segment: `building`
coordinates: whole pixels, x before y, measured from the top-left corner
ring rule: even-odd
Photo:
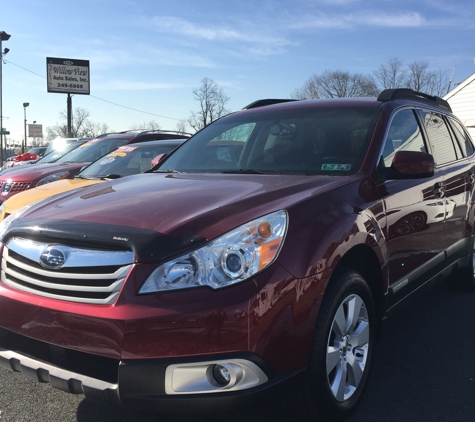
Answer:
[[[473,140],[475,140],[475,73],[459,84],[452,90],[443,97],[450,105],[454,114],[462,121],[467,128]]]

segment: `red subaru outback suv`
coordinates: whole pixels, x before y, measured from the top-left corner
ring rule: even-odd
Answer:
[[[152,140],[169,139],[178,139],[189,138],[189,134],[180,134],[174,131],[167,131],[158,130],[154,131],[129,131],[117,133],[104,134],[83,143],[77,148],[61,156],[52,163],[48,156],[33,166],[20,166],[9,169],[0,175],[0,204],[19,192],[46,184],[54,181],[73,178],[83,167],[87,165],[115,149],[123,145]]]
[[[422,287],[454,273],[460,285],[473,290],[474,199],[475,160],[472,140],[445,100],[408,90],[384,90],[378,98],[339,99],[307,101],[261,101],[210,124],[170,154],[154,172],[107,182],[50,198],[15,212],[1,223],[0,340],[0,364],[72,393],[132,408],[175,409],[233,404],[264,395],[290,384],[284,396],[306,413],[331,415],[332,420],[349,413],[360,399],[369,373],[380,320],[405,298]]]

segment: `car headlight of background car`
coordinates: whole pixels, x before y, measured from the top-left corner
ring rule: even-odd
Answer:
[[[41,179],[36,185],[37,187],[42,185],[60,180],[64,179],[68,177],[70,173],[67,171],[64,171],[56,173],[47,176]]]
[[[281,210],[262,217],[245,224],[219,237],[200,248],[161,265],[154,270],[139,290],[140,294],[174,290],[202,286],[208,286],[215,289],[231,285],[247,279],[269,266],[276,258],[282,246],[286,232],[288,217],[286,211]]]

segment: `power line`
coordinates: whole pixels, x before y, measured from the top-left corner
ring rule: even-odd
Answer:
[[[109,103],[117,106],[135,111],[154,116],[160,117],[177,121],[180,121],[180,119],[173,118],[156,114],[140,110],[125,106],[106,100],[89,94],[90,97]]]
[[[95,98],[95,99],[106,102],[113,105],[134,111],[154,116],[172,120],[179,121],[181,120],[179,119],[173,118],[166,116],[156,114],[133,108],[112,102],[89,94],[89,97]],[[4,60],[4,63],[7,63],[12,64],[26,71],[31,73],[44,79],[48,79],[45,76],[41,75],[23,67],[19,65],[8,60]]]

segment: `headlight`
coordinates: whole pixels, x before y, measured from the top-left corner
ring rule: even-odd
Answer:
[[[277,211],[243,225],[217,238],[201,248],[161,265],[154,270],[139,290],[140,294],[174,290],[193,287],[206,286],[216,289],[231,285],[247,279],[269,266],[276,258],[282,246],[287,226],[287,213],[283,211]]]
[[[68,177],[70,173],[67,171],[62,171],[64,172],[60,172],[49,175],[41,179],[36,185],[37,187],[45,184],[64,179]]]

